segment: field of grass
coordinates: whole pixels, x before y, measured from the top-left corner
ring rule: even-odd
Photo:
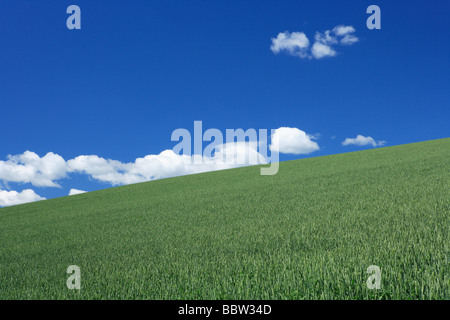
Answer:
[[[0,209],[0,299],[450,299],[450,138],[411,144],[280,163],[279,173],[274,176],[260,176],[258,166],[160,180]],[[69,290],[66,286],[68,265],[78,265],[81,269],[81,290]],[[369,265],[377,265],[382,269],[380,290],[369,290],[366,285]]]

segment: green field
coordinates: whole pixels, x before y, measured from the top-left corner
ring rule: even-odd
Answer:
[[[450,299],[450,138],[439,140],[284,162],[276,176],[261,176],[257,166],[165,179],[0,209],[0,299]],[[69,290],[66,286],[68,265],[78,265],[81,269],[81,290]],[[366,287],[369,265],[378,265],[382,271],[381,290],[371,290]]]

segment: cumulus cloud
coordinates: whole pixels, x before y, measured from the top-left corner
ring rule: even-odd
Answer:
[[[70,196],[80,194],[86,193],[88,191],[85,191],[77,189],[72,188],[72,190],[71,188],[68,195]]]
[[[316,32],[315,35],[315,39],[316,43],[329,44],[329,45],[338,43],[338,41],[335,35],[332,32],[334,31],[327,30],[326,31],[322,33],[320,32]]]
[[[66,161],[60,156],[51,152],[41,158],[36,153],[28,151],[18,155],[8,156],[8,161],[0,161],[0,179],[6,187],[9,182],[28,183],[40,187],[61,187],[56,181],[66,177],[68,173],[86,174],[94,179],[115,185],[119,185],[135,183],[176,176],[231,168],[248,165],[267,164],[267,159],[257,151],[258,147],[256,142],[235,142],[215,146],[215,152],[213,156],[189,155],[179,155],[171,150],[166,150],[156,155],[148,155],[141,158],[137,158],[134,162],[126,163],[117,160],[107,159],[94,155],[82,155],[70,160]],[[80,190],[72,189],[69,194],[74,194]]]
[[[45,200],[45,198],[40,196],[30,189],[26,189],[21,192],[13,191],[0,190],[0,207],[3,206],[10,206],[15,205],[32,202],[41,200]]]
[[[355,138],[346,138],[342,143],[343,146],[351,145],[362,146],[371,145],[374,147],[381,146],[385,145],[386,141],[375,141],[372,137],[368,136],[366,137],[362,135],[357,135],[357,137]]]
[[[271,49],[273,53],[277,54],[282,51],[285,51],[286,53],[304,58],[308,55],[309,40],[303,32],[294,32],[290,33],[288,31],[278,34],[276,38],[271,38],[272,42]]]
[[[30,183],[35,186],[40,187],[60,187],[55,181],[56,181],[66,176],[66,161],[60,156],[51,152],[47,153],[43,158],[39,157],[35,152],[25,151],[24,153],[19,155],[9,156],[7,161],[0,161],[0,179],[7,182]]]
[[[86,174],[97,180],[110,183],[113,185],[119,185],[135,183],[170,177],[231,168],[247,165],[262,164],[266,164],[267,160],[257,150],[257,144],[253,142],[236,142],[217,146],[213,157],[197,155],[190,156],[177,154],[171,150],[166,150],[157,155],[148,155],[142,158],[137,158],[134,162],[128,163],[123,163],[119,161],[99,157],[96,155],[85,155],[79,156],[67,162],[68,166],[70,172],[76,172]]]
[[[319,145],[314,141],[311,140],[315,138],[314,137],[297,128],[283,127],[276,129],[272,136],[272,143],[270,147],[272,151],[277,151],[281,153],[290,154],[308,154],[314,151],[319,150]]]
[[[315,42],[312,47],[311,52],[314,58],[319,59],[320,59],[327,56],[332,56],[336,55],[336,51],[331,48],[331,46],[319,42]]]
[[[118,160],[108,159],[95,155],[81,155],[66,161],[60,156],[51,152],[41,158],[36,153],[27,151],[22,154],[8,157],[8,161],[0,161],[0,178],[6,186],[10,182],[30,183],[40,187],[59,187],[58,180],[68,177],[68,174],[84,174],[95,180],[108,183],[114,186],[136,183],[164,178],[239,167],[250,165],[267,164],[269,160],[278,161],[278,155],[275,160],[267,157],[266,146],[258,146],[258,141],[239,141],[214,146],[214,152],[207,153],[205,149],[205,155],[192,155],[178,154],[171,150],[165,150],[158,154],[148,155],[138,158],[132,162],[125,163]],[[268,148],[273,152],[296,154],[306,154],[319,149],[318,143],[311,141],[316,138],[299,129],[282,127],[275,130],[272,136],[272,143]],[[79,194],[86,191],[71,188],[69,195]],[[263,155],[260,150],[264,150]],[[28,190],[26,195],[30,195]]]
[[[360,40],[354,35],[356,29],[352,26],[339,25],[330,30],[326,30],[324,33],[316,32],[315,41],[312,47],[311,53],[314,58],[319,59],[326,57],[336,56],[336,52],[332,46],[339,45],[350,45]]]
[[[288,31],[278,34],[277,38],[272,38],[271,50],[276,54],[283,51],[288,54],[298,56],[302,58],[310,58],[321,59],[327,57],[331,57],[336,55],[335,46],[342,45],[352,45],[360,40],[353,34],[357,31],[353,26],[340,25],[333,27],[333,29],[322,32],[316,32],[314,37],[315,41],[310,48],[310,42],[306,35],[302,32],[295,32],[289,33]]]
[[[354,27],[352,26],[339,25],[333,28],[333,33],[337,36],[341,36],[339,37],[345,36],[345,35],[354,33],[356,31]]]
[[[341,44],[346,45],[350,45],[359,41],[359,40],[356,36],[352,35],[345,35],[340,41]]]

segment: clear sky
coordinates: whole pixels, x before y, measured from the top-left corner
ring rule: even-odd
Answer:
[[[82,174],[46,167],[54,162],[11,159],[8,155],[22,155],[28,150],[42,158],[50,151],[67,161],[82,155],[96,155],[101,159],[112,159],[125,163],[134,163],[137,158],[158,154],[176,144],[169,139],[176,128],[193,129],[193,120],[202,120],[204,128],[276,129],[282,127],[297,128],[314,137],[319,149],[307,154],[281,154],[280,161],[373,148],[373,144],[343,146],[343,140],[361,135],[388,146],[448,137],[450,114],[450,1],[444,1],[202,1],[81,1],[39,1],[5,0],[0,2],[0,189],[4,196],[14,196],[9,192],[31,189],[39,196],[49,198],[67,195],[72,188],[89,191],[110,187],[114,184],[91,174]],[[310,52],[305,58],[288,50],[275,51],[270,49],[279,34],[303,33],[313,46],[316,32],[332,30],[337,26],[352,26],[357,41],[349,45],[328,44],[335,54],[316,59]],[[67,7],[72,4],[81,7],[81,30],[70,30],[66,27]],[[381,30],[368,30],[366,8],[373,3],[381,8]],[[56,187],[42,181],[48,178],[60,187]],[[118,173],[128,170],[116,165]]]

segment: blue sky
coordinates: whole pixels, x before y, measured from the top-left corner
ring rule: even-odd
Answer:
[[[449,2],[373,1],[51,1],[8,0],[0,2],[0,125],[0,158],[4,166],[10,155],[19,155],[28,150],[42,157],[50,151],[67,160],[83,155],[92,155],[125,163],[172,148],[171,133],[178,128],[193,130],[193,120],[202,120],[204,128],[233,129],[293,127],[315,136],[320,149],[307,154],[281,154],[280,161],[359,150],[373,146],[341,145],[346,138],[355,138],[358,134],[394,145],[449,137],[450,77]],[[336,55],[320,59],[304,58],[271,50],[272,38],[283,32],[303,32],[313,44],[315,33],[330,30],[339,25],[353,26],[358,41],[352,45],[335,47]],[[88,174],[69,173],[55,180],[60,187],[37,186],[30,181],[14,182],[3,177],[0,181],[0,190],[8,191],[30,189],[45,198],[66,196],[71,188],[90,191],[109,187],[113,184],[94,178]],[[81,30],[68,30],[66,7],[76,3],[81,9]],[[366,7],[376,3],[381,9],[381,30],[368,30]]]

